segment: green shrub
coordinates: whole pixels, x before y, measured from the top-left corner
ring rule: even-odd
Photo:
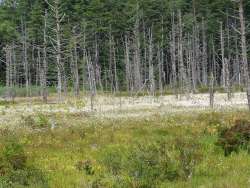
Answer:
[[[38,114],[37,116],[37,120],[36,123],[38,127],[48,127],[49,125],[49,120],[46,115],[42,114]]]
[[[142,143],[144,144],[139,144],[132,149],[128,157],[127,163],[128,173],[131,178],[138,184],[138,187],[156,187],[158,182],[167,180],[172,181],[179,177],[178,172],[177,165],[177,161],[171,156],[171,152],[165,143],[164,144],[152,143],[146,143],[148,144]]]
[[[20,170],[13,171],[8,175],[7,179],[7,182],[11,182],[12,187],[22,187],[20,186],[27,187],[35,187],[48,188],[48,181],[44,173],[40,170],[33,168],[30,167],[22,170]]]
[[[94,175],[95,172],[94,171],[93,165],[91,161],[90,160],[86,160],[84,161],[79,161],[76,166],[76,167],[79,171],[83,171],[88,175]]]
[[[19,187],[42,187],[47,188],[48,186],[48,182],[44,173],[43,173],[39,170],[33,167],[28,165],[27,162],[28,159],[24,151],[23,146],[16,141],[15,140],[11,140],[11,141],[6,142],[1,150],[0,157],[0,187],[8,187],[12,188]]]
[[[34,115],[21,116],[21,120],[23,125],[28,127],[35,128],[45,128],[49,126],[50,124],[49,120],[46,115],[42,114],[38,113],[40,114]]]
[[[178,139],[176,142],[176,146],[179,153],[179,158],[178,156],[179,164],[179,176],[185,179],[191,178],[195,169],[195,166],[201,162],[202,158],[201,148],[200,144],[195,141],[196,140],[188,139],[181,139],[183,140]]]
[[[35,120],[32,115],[27,115],[29,116],[21,116],[21,121],[24,126],[30,127],[34,127],[36,123]]]
[[[219,132],[219,136],[218,140],[216,144],[220,146],[224,149],[224,153],[226,157],[227,156],[234,152],[238,153],[239,149],[248,149],[249,151],[250,135],[250,122],[246,120],[237,120],[232,128],[221,128],[221,130]]]
[[[127,157],[126,156],[125,152],[125,148],[118,145],[112,145],[114,146],[109,146],[104,149],[101,153],[101,159],[98,161],[106,167],[108,171],[114,175],[116,175],[120,173],[122,169],[123,162],[123,158]]]
[[[174,140],[172,144],[164,141],[165,140],[157,141],[153,140],[150,142],[141,142],[131,146],[126,147],[118,145],[105,147],[99,155],[102,158],[98,161],[100,165],[105,167],[106,173],[98,176],[99,182],[101,177],[101,182],[105,181],[105,177],[110,180],[109,185],[113,185],[110,187],[127,187],[150,188],[158,187],[162,182],[171,181],[175,181],[179,179],[184,180],[191,178],[195,170],[195,167],[201,162],[202,158],[200,146],[195,140],[189,139],[185,139],[181,140]]]
[[[205,122],[207,126],[208,125],[209,126],[220,125],[222,124],[222,120],[221,116],[222,116],[220,113],[216,112],[209,112],[207,113],[203,113],[199,115],[197,119],[199,123],[200,122]]]
[[[15,101],[1,100],[0,101],[0,106],[8,106],[16,104],[16,102]]]
[[[3,157],[7,160],[14,170],[23,169],[26,165],[26,163],[27,159],[23,149],[22,145],[19,144],[15,142],[10,142],[12,143],[8,143],[4,148],[3,153]]]

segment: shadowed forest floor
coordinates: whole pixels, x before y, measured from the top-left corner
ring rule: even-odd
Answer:
[[[207,95],[199,95],[191,96],[191,100],[181,99],[177,101],[174,96],[170,96],[154,98],[146,97],[133,98],[121,97],[99,97],[95,99],[95,110],[91,112],[88,97],[80,100],[67,99],[65,103],[55,104],[52,98],[49,104],[43,104],[36,98],[27,102],[23,99],[19,99],[14,103],[2,103],[1,107],[0,150],[0,187],[51,187],[55,188],[86,187],[133,187],[137,188],[166,187],[216,187],[221,188],[250,187],[250,158],[247,150],[243,148],[228,156],[224,155],[225,151],[218,144],[221,130],[233,126],[238,119],[249,121],[250,116],[245,107],[246,100],[244,94],[237,93],[230,103],[226,99],[226,95],[218,94],[215,101],[216,106],[214,110],[209,109]]]

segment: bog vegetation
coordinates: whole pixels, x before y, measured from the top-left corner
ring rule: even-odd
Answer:
[[[123,119],[103,119],[85,116],[81,114],[54,114],[53,117],[57,117],[56,122],[57,126],[53,129],[50,120],[51,116],[43,114],[36,114],[32,116],[20,116],[20,123],[15,131],[11,130],[6,127],[0,129],[1,138],[0,153],[0,187],[111,187],[133,187],[137,188],[168,187],[249,187],[250,163],[249,151],[250,123],[249,113],[244,111],[232,112],[212,112],[207,111],[199,113],[175,114],[167,116],[156,114],[147,118]]]
[[[0,167],[0,187],[61,188],[81,187],[92,188],[135,188],[196,187],[250,187],[250,115],[245,108],[247,104],[250,110],[250,92],[249,45],[248,21],[250,17],[249,1],[243,0],[76,0],[0,0]]]

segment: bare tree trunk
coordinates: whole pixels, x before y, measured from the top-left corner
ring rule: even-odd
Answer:
[[[182,11],[178,10],[179,27],[179,31],[178,44],[178,53],[179,69],[179,76],[180,90],[182,95],[184,92],[184,87],[186,87],[186,83],[185,85],[186,79],[185,70],[184,66],[183,51],[183,34],[182,27],[183,29],[182,21],[182,17],[181,12]]]
[[[12,54],[13,58],[13,85],[14,87],[18,85],[18,78],[17,80],[18,77],[17,66],[16,53],[15,48],[15,44],[16,43],[12,42],[12,52],[13,56]]]
[[[78,61],[77,44],[77,39],[78,39],[76,34],[74,30],[73,33],[73,49],[71,49],[71,69],[73,80],[74,89],[74,93],[75,97],[79,97],[80,91],[79,82]]]
[[[216,58],[215,54],[216,56],[214,41],[213,36],[211,40],[212,40],[212,72],[214,80],[215,85],[217,81],[218,76],[217,78],[217,63]]]
[[[41,72],[42,77],[41,80],[42,94],[43,102],[46,103],[47,103],[48,99],[46,98],[48,98],[47,83],[47,71],[48,67],[47,62],[47,18],[48,20],[47,10],[45,10],[44,20],[44,24],[43,39],[43,60]]]
[[[174,90],[174,94],[175,93],[177,98],[178,98],[177,87],[177,76],[176,59],[176,35],[175,31],[176,33],[175,20],[175,14],[173,11],[172,16],[172,25],[171,38],[170,36],[171,40],[171,58],[172,72],[171,70],[172,74],[172,86]]]
[[[238,86],[241,86],[241,68],[239,55],[238,42],[238,38],[236,34],[235,37],[235,57],[233,70],[234,76],[237,75],[236,78],[236,80],[235,81]]]
[[[126,79],[127,91],[130,92],[132,87],[132,80],[131,71],[132,71],[130,59],[130,55],[129,40],[126,34],[125,39],[125,63],[126,75]]]
[[[154,96],[155,94],[155,82],[154,73],[153,58],[153,36],[152,29],[150,29],[149,34],[150,34],[149,43],[149,77],[150,91],[150,95]]]
[[[144,69],[143,72],[144,73],[143,76],[143,81],[144,83],[147,82],[148,76],[148,70],[147,72],[148,68],[148,61],[147,63],[148,59],[147,47],[148,45],[147,41],[146,32],[145,23],[143,19],[143,43],[144,47],[143,45],[144,49],[144,59],[143,64],[144,62],[143,69]]]
[[[25,76],[25,82],[26,92],[26,96],[28,97],[30,96],[29,89],[29,66],[28,62],[27,47],[28,49],[27,44],[27,37],[26,24],[23,20],[22,18],[21,22],[22,20],[22,43],[23,59],[23,63],[25,74],[24,72]]]
[[[226,73],[225,58],[225,51],[224,38],[223,25],[221,21],[220,26],[220,34],[221,50],[221,60],[222,64],[221,77],[221,83],[223,88],[226,88]]]
[[[226,84],[226,88],[227,92],[228,100],[231,100],[232,96],[231,85],[230,75],[229,77],[230,72],[228,71],[230,71],[229,68],[229,59],[225,58],[225,63],[224,61],[225,65],[225,74],[226,82],[225,80]]]
[[[193,26],[193,52],[192,67],[192,88],[193,92],[196,92],[197,88],[197,80],[199,80],[199,71],[200,73],[199,66],[199,44],[198,27],[196,13],[196,2],[195,0],[191,1],[193,2],[192,7],[193,5],[193,19],[194,17]]]
[[[87,56],[87,62],[88,76],[88,80],[90,92],[91,107],[91,111],[95,110],[94,109],[94,98],[96,94],[96,84],[94,70],[93,64],[91,59],[90,56]]]
[[[192,64],[191,66],[192,62],[192,42],[190,38],[190,36],[188,33],[187,41],[186,54],[187,68],[186,75],[187,73],[187,78],[186,78],[188,93],[190,93],[192,89],[192,77],[191,79],[192,73]],[[189,99],[189,94],[188,97]]]
[[[161,50],[159,44],[158,46],[157,54],[158,64],[158,78],[159,76],[158,81],[158,86],[160,94],[161,96],[163,93],[163,83],[162,79],[163,75],[162,76],[163,72],[163,65],[161,52],[162,48]]]
[[[55,39],[52,39],[51,43],[55,43],[54,48],[56,58],[57,72],[57,84],[58,100],[61,101],[62,101],[62,91],[64,91],[64,95],[66,96],[67,94],[67,81],[65,71],[64,64],[62,60],[62,52],[61,33],[61,22],[63,21],[64,17],[65,14],[61,13],[60,0],[53,0],[53,5],[51,4],[46,0],[45,0],[49,6],[52,11],[53,16],[55,23],[55,28],[53,28],[53,30],[55,33]]]
[[[138,91],[141,89],[141,56],[140,45],[141,47],[140,40],[140,33],[139,29],[140,23],[139,16],[139,12],[137,12],[137,16],[134,30],[135,44],[135,50],[134,67],[134,86],[137,92]],[[139,11],[139,4],[137,4],[137,11]]]
[[[114,61],[114,74],[115,88],[115,92],[118,92],[119,90],[118,79],[117,66],[117,62],[116,51],[115,46],[113,46],[114,50],[113,48],[114,55],[114,59],[113,57]]]
[[[213,69],[210,76],[209,92],[210,96],[209,95],[210,103],[210,107],[213,108],[214,108],[214,82]]]
[[[7,91],[6,95],[8,95],[5,97],[10,98],[10,93],[11,77],[10,79],[11,75],[10,73],[11,69],[10,71],[11,67],[11,51],[9,46],[7,46],[4,48],[5,52],[5,56],[6,72],[6,85]]]
[[[113,50],[115,49],[113,47],[114,43],[113,45],[114,40],[113,42],[113,37],[111,31],[111,27],[110,25],[109,38],[109,73],[111,92],[112,94],[114,91],[114,80],[113,67],[114,57],[113,52],[114,54]]]
[[[208,65],[207,58],[208,57],[207,54],[207,48],[206,35],[205,22],[203,17],[202,19],[202,44],[203,42],[202,49],[202,81],[203,85],[207,86],[207,69]]]
[[[242,54],[242,58],[244,69],[244,77],[247,88],[247,93],[248,105],[250,111],[250,85],[249,70],[247,57],[247,53],[246,36],[245,22],[244,17],[243,0],[240,0],[239,3],[239,12],[241,28],[241,40]]]
[[[103,91],[102,79],[101,74],[101,66],[99,62],[99,49],[97,36],[95,36],[95,74],[99,89],[100,89],[102,93]]]

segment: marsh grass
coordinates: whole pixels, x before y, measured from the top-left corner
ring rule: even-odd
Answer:
[[[132,187],[136,188],[175,187],[249,187],[250,165],[250,157],[246,150],[239,150],[238,154],[234,153],[228,157],[224,156],[223,148],[216,145],[220,127],[231,127],[238,116],[250,120],[249,112],[240,111],[238,112],[210,112],[178,114],[164,116],[156,114],[147,118],[108,119],[97,118],[80,114],[39,114],[31,115],[26,122],[26,126],[34,126],[38,129],[44,129],[40,132],[28,131],[21,127],[12,132],[7,129],[0,129],[1,148],[5,148],[5,144],[8,140],[17,139],[16,143],[21,145],[22,149],[14,152],[24,154],[25,158],[25,166],[31,166],[40,172],[35,177],[43,176],[49,187],[57,188],[84,187]],[[54,129],[45,128],[52,118],[58,126]],[[0,181],[3,185],[5,181],[0,174]],[[41,187],[41,183],[32,187]],[[29,177],[29,173],[24,172],[25,176]],[[29,180],[30,186],[34,180]],[[14,177],[20,177],[14,173]]]

